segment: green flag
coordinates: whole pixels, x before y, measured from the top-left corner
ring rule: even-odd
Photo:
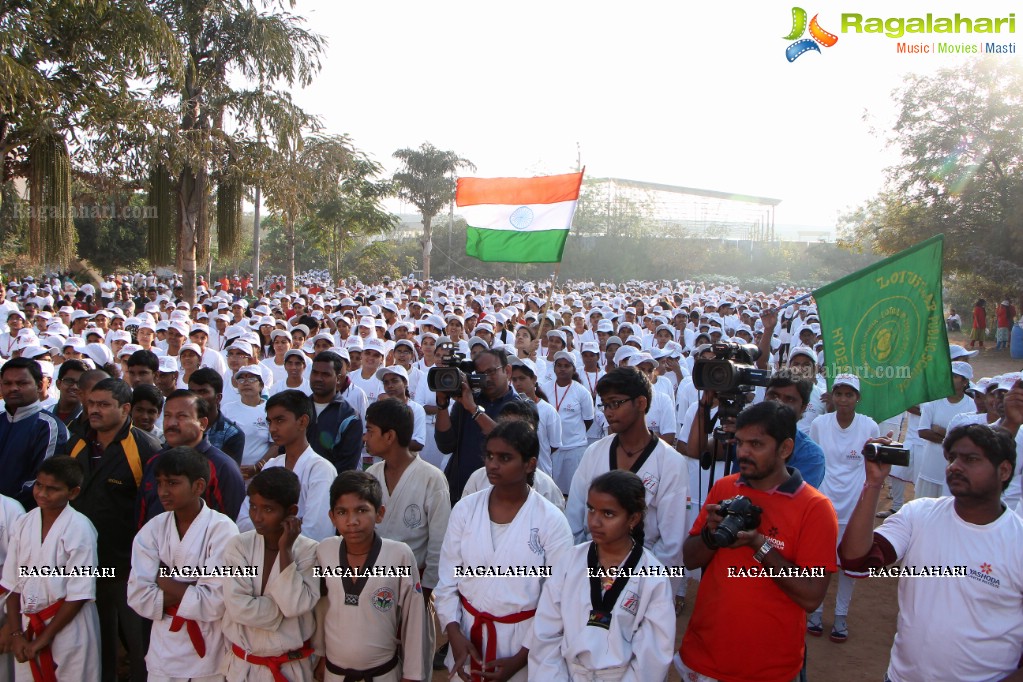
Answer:
[[[898,414],[912,406],[953,394],[949,352],[941,292],[943,235],[938,235],[915,246],[821,288],[813,292],[820,318],[829,390],[837,373],[854,373],[860,378],[861,398],[858,411],[880,421]]]

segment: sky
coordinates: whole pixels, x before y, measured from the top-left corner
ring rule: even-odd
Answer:
[[[897,40],[881,35],[840,32],[843,12],[879,18],[950,15],[1005,17],[1018,6],[1010,2],[934,0],[930,2],[843,0],[800,5],[839,41],[833,46],[805,53],[790,64],[785,57],[794,4],[770,0],[703,3],[658,0],[625,2],[561,0],[502,2],[447,0],[298,0],[295,11],[328,40],[321,73],[310,87],[294,92],[297,103],[321,118],[326,133],[346,133],[390,173],[398,168],[392,152],[428,142],[475,162],[479,177],[539,175],[574,171],[580,156],[588,177],[614,177],[777,198],[776,223],[832,228],[838,215],[872,197],[883,185],[884,169],[899,158],[885,143],[896,114],[890,94],[908,73],[932,73],[979,58],[975,55],[897,54]],[[1023,25],[1021,11],[1016,35],[906,35],[905,42],[1016,42]],[[1019,59],[1018,54],[994,58]]]

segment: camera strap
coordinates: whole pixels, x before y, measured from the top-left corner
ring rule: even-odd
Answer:
[[[590,585],[591,609],[588,620],[587,625],[608,630],[611,622],[613,608],[629,580],[642,555],[643,547],[640,543],[635,543],[625,563],[609,589],[605,593],[602,589],[602,579],[599,574],[601,570],[597,555],[597,545],[591,541],[587,556],[587,563],[590,575],[589,579]]]

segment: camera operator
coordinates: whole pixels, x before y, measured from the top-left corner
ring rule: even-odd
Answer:
[[[793,450],[797,430],[795,412],[778,402],[768,401],[751,406],[739,414],[735,427],[739,472],[716,481],[708,496],[708,500],[682,549],[686,569],[704,569],[694,611],[676,660],[682,679],[705,682],[722,679],[755,682],[786,682],[803,678],[806,615],[822,602],[836,564],[837,518],[829,499],[803,481],[798,471],[785,465]],[[755,504],[754,513],[736,514],[747,503]],[[723,517],[721,510],[726,500],[732,511]],[[764,568],[779,575],[763,577]],[[756,576],[729,578],[730,573]],[[796,575],[780,575],[785,568]],[[824,574],[812,576],[811,568]],[[735,539],[726,545],[721,538]]]
[[[473,394],[466,377],[462,377],[461,394],[453,397],[441,392],[436,392],[437,414],[435,429],[435,441],[440,452],[453,455],[445,468],[450,490],[452,506],[460,499],[466,482],[473,472],[483,466],[483,439],[493,428],[502,407],[510,401],[519,399],[509,383],[507,356],[502,349],[488,349],[479,354],[474,361],[475,371],[486,376],[486,382],[479,394]],[[449,413],[448,409],[452,401],[456,403]]]
[[[912,499],[875,529],[874,516],[884,481],[892,465],[864,460],[865,484],[838,549],[845,570],[869,571],[901,561],[901,571],[924,568],[958,569],[965,573],[932,579],[900,579],[898,590],[898,623],[885,680],[889,682],[977,682],[1023,680],[1020,662],[1023,651],[1023,556],[1023,522],[1000,499],[1014,472],[1016,452],[1011,435],[1006,430],[977,423],[953,428],[943,440],[946,481],[952,497]],[[888,445],[887,437],[867,441]]]

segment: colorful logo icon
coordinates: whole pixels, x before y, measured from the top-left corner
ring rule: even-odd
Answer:
[[[990,564],[986,563],[982,563],[980,569],[985,575],[990,575],[992,571],[992,568]]]
[[[819,45],[826,47],[834,46],[838,40],[837,36],[821,28],[818,22],[818,15],[814,15],[807,26],[807,12],[799,7],[792,7],[792,31],[783,39],[796,41],[787,47],[785,53],[788,61],[793,62],[800,56],[809,51],[821,52]],[[801,38],[808,28],[811,38]]]

